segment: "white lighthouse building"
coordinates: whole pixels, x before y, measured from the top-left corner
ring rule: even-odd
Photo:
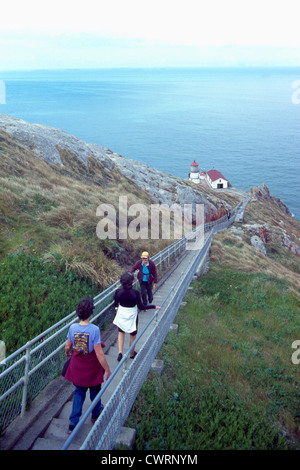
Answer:
[[[201,184],[205,186],[209,187],[213,189],[228,188],[230,184],[228,180],[217,170],[213,169],[207,172],[203,168],[199,174],[199,164],[194,161],[190,166],[189,180],[197,184]]]
[[[189,180],[197,184],[201,183],[200,182],[199,165],[199,164],[195,162],[195,159],[194,161],[190,166]]]

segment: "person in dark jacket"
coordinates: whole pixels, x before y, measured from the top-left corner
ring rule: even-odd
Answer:
[[[115,303],[116,315],[113,323],[119,328],[118,341],[119,352],[117,360],[121,361],[123,354],[123,349],[125,336],[125,332],[130,334],[130,342],[129,347],[131,347],[136,338],[138,323],[138,309],[143,310],[154,309],[158,309],[161,307],[150,304],[151,305],[146,305],[142,304],[140,294],[138,290],[132,288],[134,277],[132,273],[126,270],[121,277],[121,283],[122,287],[116,290],[114,299]],[[133,350],[130,355],[130,358],[133,359],[137,353]]]
[[[131,268],[130,272],[133,273],[138,270],[137,278],[140,284],[141,290],[141,294],[143,302],[146,306],[147,302],[147,295],[150,305],[153,300],[153,296],[152,287],[155,289],[157,282],[157,271],[155,263],[149,258],[149,252],[143,252],[139,261]]]

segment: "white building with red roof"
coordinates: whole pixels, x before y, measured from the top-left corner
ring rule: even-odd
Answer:
[[[228,188],[229,183],[227,179],[217,170],[214,169],[207,172],[206,173],[206,179],[209,184],[213,189]]]
[[[207,172],[203,170],[199,174],[199,164],[194,161],[190,166],[189,180],[197,184],[203,184],[207,183],[207,185],[214,189],[227,188],[229,187],[229,181],[217,170],[213,169]]]

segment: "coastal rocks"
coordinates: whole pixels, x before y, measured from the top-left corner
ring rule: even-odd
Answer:
[[[291,240],[289,236],[285,233],[283,233],[282,240],[281,244],[290,251],[296,255],[300,256],[300,248],[296,243]]]
[[[270,192],[268,188],[264,182],[262,185],[257,188],[258,187],[251,187],[251,201],[253,202],[259,200],[275,203],[280,209],[282,211],[286,214],[291,216],[292,215],[290,211],[286,205],[278,198],[274,196],[270,195]]]
[[[125,174],[128,178],[135,182],[139,187],[150,195],[154,203],[165,204],[170,207],[174,204],[180,204],[182,208],[185,204],[193,204],[192,212],[193,222],[196,220],[196,205],[205,204],[205,222],[209,222],[213,220],[217,220],[220,216],[224,215],[232,208],[224,202],[217,199],[213,202],[204,197],[201,192],[193,189],[185,184],[183,180],[172,176],[166,173],[155,169],[144,163],[121,157],[114,153],[111,158],[121,173]]]
[[[176,202],[176,189],[177,183],[176,178],[172,177],[172,176],[155,169],[144,163],[122,157],[114,152],[111,156],[112,161],[121,173],[138,185],[141,189],[149,194],[155,203],[164,204],[168,204],[170,205]]]
[[[171,205],[175,203],[182,205],[187,204],[205,204],[206,223],[212,221],[226,214],[232,207],[220,198],[211,201],[202,194],[200,190],[192,189],[184,180],[172,176],[167,173],[157,170],[144,163],[123,157],[102,146],[87,143],[73,136],[62,130],[31,123],[2,114],[0,114],[0,127],[24,146],[35,153],[48,163],[63,166],[68,165],[68,170],[83,174],[83,164],[87,167],[93,163],[92,159],[98,160],[107,172],[112,172],[116,167],[121,174],[129,179],[149,195],[154,203]],[[195,206],[192,213],[195,221]]]
[[[267,252],[266,248],[265,243],[270,240],[270,233],[269,226],[266,230],[266,226],[261,226],[256,224],[252,225],[245,225],[243,226],[233,226],[229,229],[233,236],[238,239],[243,241],[247,239],[246,234],[249,233],[251,234],[250,241],[251,246],[265,256],[267,256]]]
[[[32,124],[23,120],[17,119],[7,115],[0,114],[0,128],[2,129],[30,150],[32,150],[44,160],[48,163],[63,165],[59,148],[70,151],[74,154],[87,166],[89,156],[93,156],[101,162],[105,168],[110,170],[114,167],[111,160],[107,154],[107,150],[103,147],[93,144],[89,144],[59,129],[49,127],[38,124]]]
[[[298,256],[300,255],[300,248],[298,244],[294,241],[290,237],[283,228],[276,226],[272,227],[267,224],[245,224],[239,227],[232,226],[234,227],[229,228],[233,235],[241,240],[243,239],[247,239],[246,234],[250,234],[250,244],[256,249],[266,256],[267,254],[266,245],[270,242],[276,245],[280,245],[294,254]]]
[[[224,205],[219,206],[221,207],[217,207],[213,209],[207,208],[206,213],[206,222],[212,222],[219,219],[220,218],[227,214],[229,209]]]
[[[270,232],[270,228],[268,224],[258,225],[260,224],[255,224],[251,225],[245,224],[244,226],[245,230],[261,239],[262,242],[267,243],[271,238]]]
[[[251,237],[250,241],[252,246],[258,251],[265,256],[267,255],[266,247],[265,246],[261,239],[256,235],[255,235]]]

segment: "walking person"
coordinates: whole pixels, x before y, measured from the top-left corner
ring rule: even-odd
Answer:
[[[142,310],[146,310],[154,308],[158,309],[161,307],[150,304],[151,305],[146,305],[142,304],[139,291],[132,287],[134,279],[133,274],[128,271],[123,273],[120,280],[122,287],[116,290],[114,299],[115,303],[115,308],[117,311],[116,316],[113,322],[119,328],[118,339],[118,343],[119,353],[117,359],[120,362],[123,356],[123,352],[125,333],[130,333],[130,342],[129,346],[130,348],[136,339],[138,324],[138,309]],[[130,355],[131,360],[136,356],[137,352],[133,350]]]
[[[103,351],[102,347],[99,327],[90,323],[90,318],[94,310],[93,297],[85,297],[79,303],[76,309],[76,312],[79,318],[79,323],[72,324],[69,329],[65,346],[65,353],[67,357],[72,357],[64,377],[75,385],[75,389],[68,433],[69,435],[77,424],[82,413],[82,409],[85,399],[87,390],[90,389],[90,398],[92,402],[99,392],[104,379],[104,372],[106,381],[110,377],[111,372]],[[104,407],[99,399],[92,412],[92,422],[95,422]]]
[[[130,272],[133,273],[138,270],[137,278],[140,284],[141,290],[141,294],[143,302],[146,306],[147,302],[147,297],[150,304],[152,303],[153,299],[153,295],[152,288],[156,289],[155,288],[157,283],[157,271],[155,263],[149,258],[149,252],[143,252],[139,261],[131,268]]]

